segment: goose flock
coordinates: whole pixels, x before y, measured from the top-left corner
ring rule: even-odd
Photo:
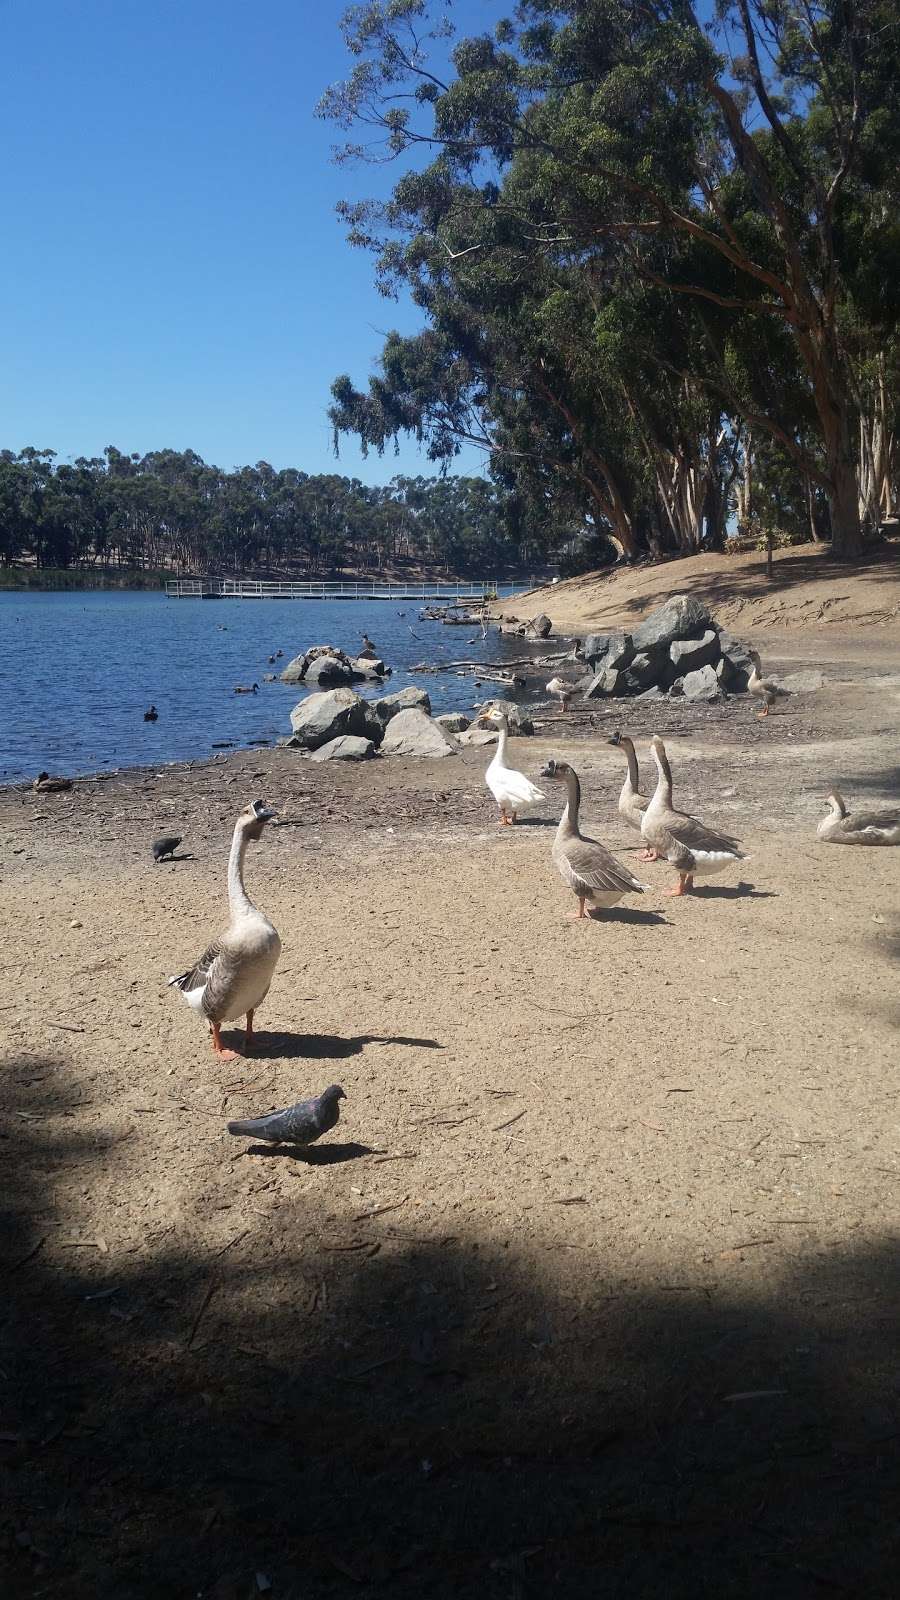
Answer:
[[[245,1052],[252,1047],[254,1014],[267,996],[282,947],[272,920],[251,901],[244,884],[244,862],[249,842],[258,842],[277,812],[257,799],[242,810],[235,825],[228,865],[229,922],[193,965],[167,981],[181,991],[188,1005],[209,1023],[214,1053],[225,1062],[238,1056],[222,1044],[221,1024],[241,1017],[245,1018]],[[663,739],[654,734],[648,747],[658,776],[651,797],[642,793],[634,740],[618,731],[607,742],[625,754],[626,774],[618,802],[619,816],[643,837],[642,861],[666,860],[676,871],[676,881],[662,893],[680,897],[693,891],[695,878],[715,875],[749,859],[737,839],[674,807],[672,769]],[[568,762],[552,759],[541,769],[540,778],[565,786],[566,800],[552,846],[552,860],[564,883],[577,897],[576,921],[586,920],[588,911],[610,909],[626,896],[643,894],[647,887],[598,840],[582,832],[580,824],[581,786],[578,774]],[[485,783],[498,806],[500,826],[513,826],[519,815],[545,799],[544,791],[508,762],[509,719],[502,705],[495,704],[476,720],[498,730],[498,747],[485,772]],[[817,837],[824,842],[860,845],[900,845],[900,809],[851,813],[838,789],[827,794],[828,813],[817,826]],[[155,862],[172,858],[182,839],[166,835],[151,846]],[[761,679],[762,694],[770,687]]]

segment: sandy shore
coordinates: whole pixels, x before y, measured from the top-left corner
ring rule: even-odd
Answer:
[[[743,699],[693,712],[679,704],[628,709],[641,753],[651,730],[667,734],[680,803],[739,834],[753,859],[688,900],[666,900],[667,866],[642,866],[649,892],[617,913],[581,925],[549,859],[557,796],[527,825],[498,831],[483,783],[483,750],[439,762],[377,761],[358,768],[314,765],[291,751],[239,752],[219,762],[84,782],[65,795],[1,791],[4,1093],[1,1146],[8,1211],[0,1258],[9,1294],[0,1353],[4,1551],[17,1596],[228,1597],[291,1596],[637,1595],[891,1593],[898,1464],[896,1241],[900,1160],[896,1078],[900,852],[823,848],[813,839],[823,788],[836,777],[860,804],[895,797],[900,672],[890,641],[830,634],[816,646],[829,683],[759,724]],[[235,813],[255,794],[278,804],[283,819],[249,860],[248,883],[285,943],[253,1059],[218,1065],[199,1022],[166,986],[223,922],[225,860]],[[623,709],[603,706],[598,729],[580,712],[513,746],[529,774],[562,748],[583,776],[590,829],[621,853],[638,845],[614,814],[622,758],[602,741]],[[225,1133],[225,1120],[285,1104],[336,1080],[347,1090],[340,1126],[316,1152],[256,1151]],[[186,859],[154,868],[148,843],[160,831],[183,833]],[[812,646],[783,645],[785,667]]]

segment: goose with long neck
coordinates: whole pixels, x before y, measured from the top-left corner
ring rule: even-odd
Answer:
[[[866,846],[900,845],[900,809],[890,808],[875,812],[850,812],[841,793],[833,788],[827,796],[828,812],[817,825],[817,837],[824,842],[828,842]]]
[[[676,867],[678,883],[663,893],[680,896],[692,890],[695,875],[713,875],[746,858],[735,839],[708,827],[696,818],[673,807],[671,770],[663,740],[655,735],[650,746],[658,774],[656,789],[641,819],[641,832],[647,844]]]
[[[545,798],[544,793],[522,773],[510,767],[507,762],[507,748],[509,733],[508,717],[504,711],[495,707],[479,718],[478,722],[487,722],[498,729],[499,735],[497,750],[485,773],[485,781],[499,808],[499,825],[514,825],[518,811],[530,808]]]
[[[599,842],[582,833],[580,827],[580,811],[581,791],[578,775],[568,763],[551,760],[543,770],[540,776],[565,783],[567,797],[552,849],[552,858],[564,882],[578,897],[578,911],[572,914],[574,920],[585,919],[587,902],[597,909],[611,908],[628,893],[642,893],[645,887]]]
[[[223,1061],[236,1059],[236,1053],[222,1046],[221,1023],[245,1015],[245,1052],[249,1052],[252,1043],[254,1013],[267,994],[281,950],[280,937],[268,917],[253,904],[245,888],[243,870],[248,843],[259,841],[267,823],[275,817],[276,811],[255,800],[240,813],[235,826],[229,858],[227,879],[230,916],[228,926],[191,968],[167,981],[182,991],[188,1004],[210,1021],[214,1053]]]
[[[757,699],[762,699],[764,703],[762,711],[757,713],[758,720],[768,716],[771,706],[779,699],[784,699],[790,697],[790,691],[783,688],[770,679],[763,678],[761,671],[761,662],[758,653],[751,649],[748,653],[752,664],[752,668],[747,684],[748,692]]]
[[[633,742],[629,736],[617,731],[608,741],[612,745],[622,750],[626,757],[627,769],[625,778],[618,802],[618,811],[626,822],[640,833],[642,816],[649,803],[648,799],[640,790],[639,768]],[[657,851],[646,847],[638,856],[639,860],[653,861],[659,858]]]

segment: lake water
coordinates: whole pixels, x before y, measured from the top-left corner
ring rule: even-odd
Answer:
[[[430,692],[433,713],[470,709],[491,690],[476,690],[471,677],[411,673],[414,663],[465,659],[498,661],[522,653],[522,641],[490,632],[486,642],[477,630],[419,621],[422,602],[168,600],[161,592],[77,591],[61,593],[0,593],[0,784],[33,778],[41,769],[75,775],[112,767],[157,764],[211,756],[215,742],[231,741],[239,747],[290,733],[289,712],[304,693],[297,686],[263,682],[264,673],[279,672],[289,659],[316,643],[330,643],[355,655],[365,629],[394,673],[383,688],[355,686],[371,698],[418,682]],[[234,695],[234,685],[259,683],[258,695]],[[158,709],[159,721],[145,724],[142,713],[152,703]],[[280,648],[285,655],[272,666],[267,659]]]

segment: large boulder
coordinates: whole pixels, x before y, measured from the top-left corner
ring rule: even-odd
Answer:
[[[708,664],[697,670],[689,672],[683,677],[683,693],[686,700],[695,702],[706,701],[714,701],[723,697],[715,669],[712,665]]]
[[[430,717],[431,703],[427,691],[416,686],[408,687],[381,698],[372,703],[372,710],[384,728],[397,715],[405,710],[417,709]]]
[[[390,720],[385,731],[381,746],[381,754],[416,756],[438,758],[458,754],[457,741],[420,709],[410,708],[396,713]]]
[[[438,725],[444,728],[446,732],[453,734],[459,734],[469,729],[471,720],[464,714],[459,712],[441,714],[434,719]]]
[[[456,738],[459,745],[466,745],[483,746],[497,744],[499,740],[499,734],[497,729],[471,726],[466,730],[462,731]]]
[[[696,670],[708,664],[714,665],[718,660],[721,652],[718,633],[713,629],[708,629],[698,639],[676,640],[669,646],[669,657],[676,676]]]
[[[706,605],[689,595],[676,595],[652,611],[646,619],[633,630],[632,637],[634,647],[637,652],[654,651],[666,654],[675,640],[696,639],[713,625],[713,619]]]
[[[315,761],[339,760],[344,761],[358,761],[367,759],[375,755],[375,745],[371,739],[350,735],[342,735],[319,747],[310,754],[310,760]]]
[[[550,636],[552,628],[552,623],[550,617],[543,613],[540,613],[533,619],[528,626],[529,631],[534,633],[538,638],[544,639]]]
[[[320,655],[308,663],[303,681],[308,684],[325,685],[333,685],[350,684],[353,680],[353,671],[351,666],[336,656]]]
[[[308,663],[306,653],[304,653],[297,656],[287,663],[280,676],[283,683],[296,683],[304,679]]]
[[[372,716],[367,703],[350,688],[341,688],[313,693],[296,705],[291,712],[291,724],[294,736],[299,739],[305,748],[313,750],[342,735],[353,735],[363,738],[372,738],[376,743],[380,741],[381,726]]]

